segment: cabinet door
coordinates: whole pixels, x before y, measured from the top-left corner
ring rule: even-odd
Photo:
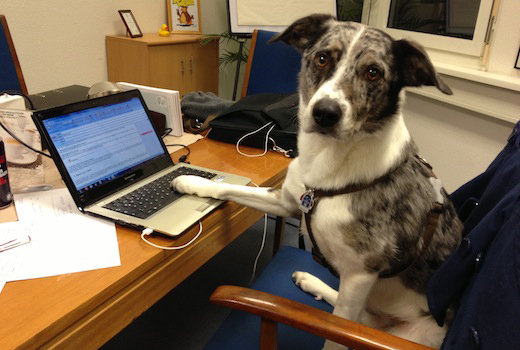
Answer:
[[[150,66],[149,64],[150,76],[150,85],[154,87],[177,90],[182,94],[184,94],[186,90],[186,78],[188,75],[186,56],[186,46],[190,44],[177,44],[173,45],[166,45],[150,46],[149,50]]]
[[[218,94],[218,75],[219,69],[218,46],[218,41],[215,41],[205,46],[202,46],[197,43],[186,44],[186,57],[188,76],[187,74],[186,88],[186,92],[196,91],[211,92]]]
[[[146,46],[128,42],[115,38],[106,38],[108,80],[112,82],[127,82],[146,85],[150,85],[149,76],[149,69],[148,52]]]

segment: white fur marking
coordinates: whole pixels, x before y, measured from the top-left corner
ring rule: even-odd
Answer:
[[[295,284],[299,286],[302,290],[315,296],[315,300],[321,300],[323,299],[330,304],[334,306],[337,300],[338,292],[326,284],[318,278],[306,272],[295,271],[292,276],[295,281]]]
[[[441,191],[443,187],[441,180],[433,177],[430,177],[429,179],[435,191],[436,197],[436,201],[441,204],[444,204],[444,198]]]
[[[347,49],[347,55],[341,61],[342,63],[338,63],[336,71],[333,76],[322,85],[314,95],[309,102],[306,113],[307,115],[311,115],[316,102],[326,97],[336,100],[340,103],[344,114],[349,113],[350,105],[347,99],[346,99],[342,90],[337,88],[337,82],[342,77],[343,77],[347,68],[352,48],[356,45],[366,28],[361,27],[352,40]]]

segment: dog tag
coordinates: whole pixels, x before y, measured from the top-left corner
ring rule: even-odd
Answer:
[[[312,190],[307,190],[300,198],[300,200],[299,207],[302,212],[307,213],[315,206],[314,190],[310,189]]]

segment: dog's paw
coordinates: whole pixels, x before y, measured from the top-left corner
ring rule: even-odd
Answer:
[[[197,195],[201,197],[212,197],[212,192],[211,188],[215,185],[215,183],[207,179],[198,176],[190,175],[181,175],[174,179],[171,183],[172,188],[180,193],[191,194]]]
[[[319,300],[323,299],[323,292],[331,288],[323,282],[318,278],[306,272],[295,271],[292,276],[295,281],[295,284],[299,286],[302,290],[315,296],[315,300]]]

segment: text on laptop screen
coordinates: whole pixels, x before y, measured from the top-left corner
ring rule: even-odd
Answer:
[[[82,192],[121,176],[133,170],[141,164],[164,154],[164,150],[159,140],[139,98],[132,99],[114,104],[95,107],[67,114],[54,118],[43,120],[48,133],[65,165],[77,190]]]

